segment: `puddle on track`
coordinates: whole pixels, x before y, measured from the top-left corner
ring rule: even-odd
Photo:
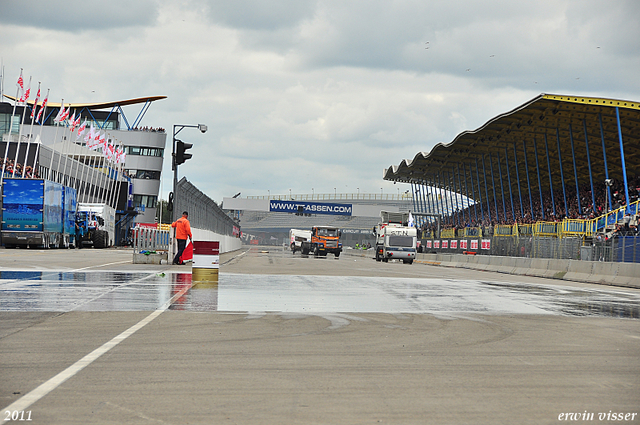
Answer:
[[[110,272],[39,272],[1,271],[0,276],[0,311],[149,311],[157,309],[185,288],[191,288],[170,306],[171,310],[206,312],[220,311],[227,312],[358,313],[420,313],[445,314],[474,313],[501,314],[541,314],[630,318],[640,319],[640,294],[631,291],[582,289],[573,287],[467,280],[412,278],[271,275],[221,274],[217,284],[199,283],[191,287],[191,273],[166,274]]]

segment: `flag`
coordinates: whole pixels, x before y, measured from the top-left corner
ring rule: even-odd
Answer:
[[[75,121],[75,110],[74,113],[70,119],[69,122],[70,132],[72,132],[72,134],[75,130],[75,125],[74,127]]]
[[[20,96],[21,98],[21,95],[24,91],[24,82],[22,72],[22,68],[20,74],[20,75],[18,80],[16,84],[18,88],[18,93]]]
[[[39,82],[38,89],[32,110],[30,118],[33,120],[35,115],[36,108],[41,95],[40,84]]]
[[[31,90],[30,86],[31,82],[31,76],[30,79],[29,84],[26,90],[24,91],[22,96],[19,101],[23,103],[26,103],[28,100],[30,96],[30,92]]]
[[[48,94],[47,96],[44,100],[41,106],[37,116],[36,118],[36,122],[40,123],[40,119],[42,115],[43,111],[46,107],[46,105],[48,101]]]
[[[60,123],[66,118],[66,113],[68,115],[65,110],[65,107],[63,101],[61,104],[61,107],[58,113],[54,119],[54,122],[59,124]]]
[[[73,121],[72,129],[71,132],[72,132],[77,128],[80,126],[80,122],[81,118],[80,113],[75,120],[71,120]]]
[[[94,144],[95,130],[93,124],[92,122],[88,133],[85,135],[84,140],[86,143],[87,148],[92,149],[93,149]]]
[[[414,227],[414,220],[412,215],[409,211],[408,223],[408,227]]]
[[[80,139],[85,131],[87,126],[87,122],[85,118],[85,121],[79,127],[77,133],[77,139]],[[80,118],[81,117],[78,117],[78,123]]]

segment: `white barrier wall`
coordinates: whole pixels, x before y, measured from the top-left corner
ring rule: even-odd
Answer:
[[[211,231],[200,229],[195,228],[191,228],[194,240],[199,241],[220,241],[220,253],[223,253],[237,250],[241,248],[242,244],[241,239],[233,236],[220,235]]]

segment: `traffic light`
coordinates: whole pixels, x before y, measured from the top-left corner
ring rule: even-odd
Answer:
[[[175,165],[179,165],[183,163],[188,159],[192,158],[192,154],[186,153],[184,152],[191,148],[194,144],[185,143],[180,140],[176,140],[176,144]]]

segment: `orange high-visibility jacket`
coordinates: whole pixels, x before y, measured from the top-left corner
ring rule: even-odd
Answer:
[[[182,239],[186,240],[188,237],[192,239],[192,235],[189,220],[184,217],[182,217],[177,220],[170,225],[176,228],[176,239]]]

